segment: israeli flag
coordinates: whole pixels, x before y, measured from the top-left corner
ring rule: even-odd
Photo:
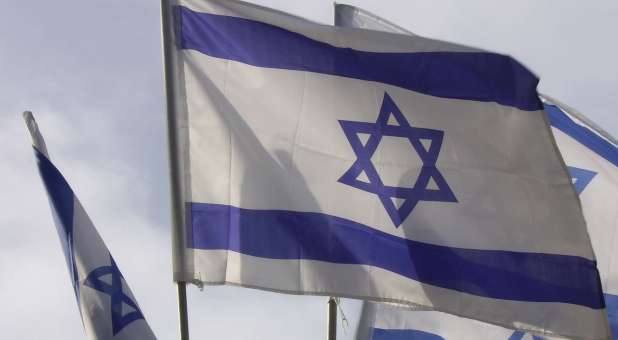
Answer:
[[[615,139],[577,111],[543,94],[542,99],[559,149],[566,163],[576,191],[579,196],[597,259],[605,295],[605,300],[612,332],[618,337],[618,321],[617,270],[611,267],[617,255],[618,241],[612,237],[618,228],[616,208],[618,204],[618,143]],[[503,339],[516,340],[524,338],[524,333],[511,331],[507,337],[496,336],[490,329],[496,332],[505,332],[502,328],[460,318],[437,312],[411,312],[392,307],[367,304],[363,311],[364,318],[359,328],[359,339],[372,338],[367,334],[373,334],[373,339],[399,339],[400,334],[411,334],[417,332],[424,332],[449,339]],[[363,28],[403,34],[414,34],[365,10],[350,5],[336,4],[335,9],[335,22],[337,26]],[[527,335],[538,340],[538,336]],[[370,330],[376,328],[375,334]]]
[[[287,293],[329,295],[418,305],[509,327],[590,339],[606,338],[609,333],[598,272],[579,202],[550,131],[536,89],[538,79],[513,58],[468,47],[422,38],[374,31],[321,25],[287,14],[238,1],[181,0],[176,8],[176,47],[173,66],[176,84],[175,151],[182,161],[176,168],[183,193],[185,228],[174,235],[183,246],[175,247],[175,280],[203,284],[232,284]]]
[[[67,264],[87,338],[93,340],[115,340],[156,339],[118,267],[78,199],[67,182],[50,160],[44,140],[31,113],[25,111],[24,119],[32,137],[34,150],[41,176],[48,195],[52,212]]]

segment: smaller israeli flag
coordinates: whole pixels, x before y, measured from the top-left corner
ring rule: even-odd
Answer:
[[[41,176],[48,195],[52,212],[67,264],[87,338],[91,340],[141,340],[156,339],[142,312],[110,253],[78,199],[65,179],[49,159],[47,148],[32,114],[25,111],[24,119],[32,137],[34,150]]]

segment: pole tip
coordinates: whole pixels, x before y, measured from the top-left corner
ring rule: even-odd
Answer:
[[[22,115],[28,130],[30,133],[32,140],[33,146],[47,157],[48,155],[46,145],[44,140],[39,130],[38,125],[31,111],[24,111]]]
[[[25,121],[27,122],[34,119],[32,112],[27,110],[22,113],[22,115]]]

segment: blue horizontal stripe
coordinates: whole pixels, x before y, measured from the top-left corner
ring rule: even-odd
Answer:
[[[61,237],[63,240],[63,244],[68,244],[67,235],[71,235],[73,230],[74,199],[74,195],[72,190],[58,169],[48,160],[46,156],[34,148],[35,155],[37,159],[39,171],[50,200],[50,203],[55,212],[58,223],[57,224],[61,232]]]
[[[192,238],[189,242],[195,249],[216,250],[229,250],[248,255],[273,259],[314,260],[342,264],[354,264],[375,266],[427,284],[485,297],[510,300],[542,302],[565,302],[599,309],[604,307],[600,281],[595,262],[580,257],[561,255],[504,251],[463,249],[429,244],[400,238],[347,219],[319,213],[276,210],[252,210],[223,205],[200,203],[191,203]]]
[[[575,122],[561,110],[558,106],[550,104],[545,104],[545,109],[548,115],[551,126],[555,127],[585,146],[615,166],[618,166],[618,148],[589,129]]]
[[[305,71],[385,83],[432,96],[488,102],[494,102],[530,111],[543,109],[535,89],[539,79],[515,60],[507,56],[485,52],[444,52],[388,53],[368,52],[334,46],[273,25],[241,18],[196,12],[181,6],[180,11],[181,48],[195,50],[213,57],[228,59],[260,67]]]
[[[72,284],[79,304],[79,292],[78,275],[74,251],[74,230],[73,226],[74,216],[74,194],[71,188],[60,172],[48,158],[38,150],[34,148],[35,155],[38,162],[39,171],[48,195],[54,218],[55,225],[59,236],[71,278]]]

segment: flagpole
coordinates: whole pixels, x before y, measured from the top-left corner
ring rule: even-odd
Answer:
[[[179,315],[179,319],[180,339],[183,340],[189,340],[188,317],[187,309],[186,286],[186,282],[177,282],[178,304]]]
[[[337,303],[335,297],[330,296],[328,301],[327,318],[327,340],[336,340],[337,334]]]
[[[182,201],[180,161],[178,153],[177,118],[176,105],[174,91],[175,88],[173,62],[174,62],[173,49],[175,45],[173,35],[174,29],[173,10],[174,0],[161,0],[161,20],[163,47],[163,57],[165,90],[167,117],[168,135],[169,163],[171,196],[172,234],[172,246],[173,252],[174,270],[177,270],[184,262],[182,258],[184,253],[183,224],[183,205]],[[186,285],[186,281],[176,281],[177,289],[179,319],[179,326],[180,340],[189,340],[188,315],[187,308]]]

